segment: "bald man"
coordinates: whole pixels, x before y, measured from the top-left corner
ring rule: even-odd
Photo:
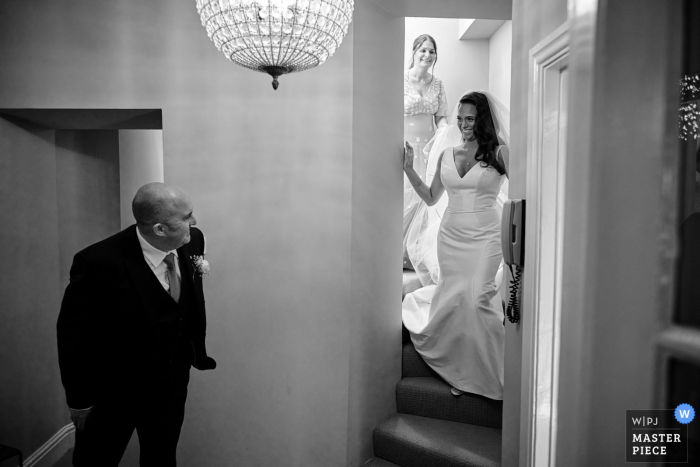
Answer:
[[[77,429],[73,460],[75,466],[117,466],[135,429],[139,438],[141,466],[175,466],[177,445],[183,420],[190,366],[203,370],[216,368],[215,360],[207,356],[205,344],[206,322],[201,273],[193,259],[204,255],[204,237],[196,225],[191,199],[181,188],[160,183],[150,183],[139,189],[131,205],[136,224],[75,254],[57,324],[59,364],[71,417]]]

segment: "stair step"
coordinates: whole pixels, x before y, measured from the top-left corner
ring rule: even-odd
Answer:
[[[374,452],[376,456],[404,467],[501,467],[501,430],[497,429],[406,414],[397,414],[377,426],[373,432]]]
[[[416,350],[410,339],[403,345],[402,352],[402,378],[419,377],[433,377],[440,378],[435,371],[430,368]]]
[[[367,462],[360,467],[400,467],[398,465],[383,459],[377,458],[376,457],[371,459]]]
[[[397,412],[401,413],[493,428],[502,428],[502,401],[493,400],[476,394],[466,393],[455,397],[450,391],[450,385],[439,379],[432,377],[413,377],[400,380],[396,387]]]

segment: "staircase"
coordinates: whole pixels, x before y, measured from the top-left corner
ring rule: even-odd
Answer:
[[[374,457],[362,467],[501,467],[501,442],[502,402],[467,393],[460,396],[453,396],[448,385],[425,363],[412,344],[408,331],[403,328],[402,377],[396,388],[397,414],[376,426],[373,435]],[[414,273],[404,271],[404,294],[416,289]]]

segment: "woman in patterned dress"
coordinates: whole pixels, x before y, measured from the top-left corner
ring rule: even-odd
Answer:
[[[447,125],[447,103],[443,82],[428,71],[435,65],[437,58],[437,47],[436,42],[430,35],[424,34],[417,37],[413,44],[412,60],[404,75],[404,140],[410,142],[415,152],[414,169],[424,182],[426,175],[427,155],[422,150],[433,137],[437,129]],[[423,202],[416,193],[408,179],[404,176],[403,254],[404,258],[403,267],[407,269],[413,269],[406,250],[407,233],[419,207]]]

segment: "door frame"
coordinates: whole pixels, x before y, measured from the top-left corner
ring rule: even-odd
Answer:
[[[563,70],[567,69],[570,49],[569,21],[567,21],[532,48],[529,55],[527,180],[526,253],[523,289],[523,309],[530,311],[523,324],[520,436],[520,466],[550,465],[549,459],[554,453],[556,434],[556,411],[559,350],[559,318],[561,311],[561,258],[564,196],[566,184],[565,173],[566,147],[559,139],[562,114],[561,89],[560,77]],[[542,244],[544,230],[554,224],[555,231],[549,235],[554,237],[553,256],[547,264],[543,260],[543,252],[548,247]],[[554,183],[555,200],[548,200],[544,198],[543,185]],[[548,131],[554,117],[558,121],[554,139]],[[553,171],[548,168],[555,156],[557,167]]]
[[[565,242],[564,250],[559,391],[567,396],[558,398],[555,460],[560,466],[621,465],[625,462],[625,411],[629,409],[664,409],[659,383],[660,344],[668,334],[668,324],[671,314],[676,240],[669,228],[669,212],[677,212],[675,184],[677,175],[678,78],[680,73],[679,26],[681,0],[640,0],[633,2],[615,2],[600,0],[571,0],[571,94],[567,151]]]

